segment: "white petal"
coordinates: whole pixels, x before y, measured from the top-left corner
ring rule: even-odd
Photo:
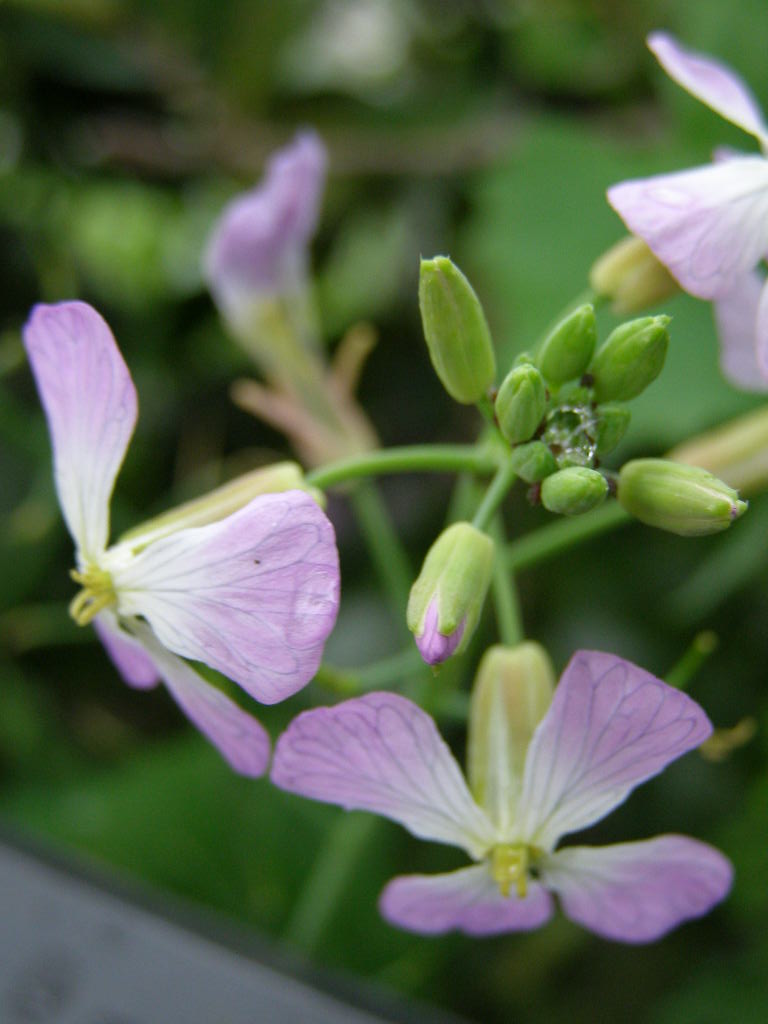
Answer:
[[[755,345],[758,368],[763,380],[768,388],[768,279],[763,286],[757,311],[756,324],[756,334]]]
[[[766,318],[763,330],[764,339],[760,345],[759,311],[761,304],[761,296],[766,295],[763,277],[754,270],[741,277],[731,292],[714,302],[714,315],[720,339],[720,362],[723,375],[738,387],[748,391],[768,391],[768,361],[763,362],[768,344],[768,318]]]
[[[24,342],[48,421],[53,449],[56,486],[63,514],[84,562],[96,563],[106,546],[109,529],[109,502],[117,473],[123,460],[137,418],[137,400],[134,386],[108,325],[93,308],[83,302],[67,302],[56,305],[37,305],[23,330]]]
[[[504,898],[492,879],[487,864],[481,864],[443,874],[401,876],[392,880],[382,893],[379,904],[380,912],[390,923],[420,934],[439,934],[452,930],[478,936],[533,929],[541,926],[551,917],[553,910],[551,897],[541,885],[535,882],[529,882],[525,899],[520,899],[513,894]]]
[[[631,663],[612,654],[578,650],[567,667],[557,687],[550,709],[537,728],[528,750],[518,813],[521,840],[551,850],[561,835],[587,827],[623,801],[636,785],[661,771],[668,763],[700,744],[711,732],[712,727],[703,711],[691,698]]]
[[[432,718],[409,700],[393,693],[370,693],[331,707],[313,709],[299,715],[278,740],[270,779],[279,787],[317,800],[381,814],[401,824],[418,837],[459,846],[476,858],[482,856],[496,840],[491,822],[473,800],[457,762],[440,735]]]
[[[558,893],[564,913],[571,919],[606,938],[631,943],[652,942],[684,921],[701,916],[724,898],[731,886],[732,868],[728,860],[716,849],[685,836],[665,835],[650,840],[603,847],[568,847],[548,856],[541,867],[541,878],[545,885]]]
[[[669,76],[698,99],[725,118],[758,138],[764,146],[768,141],[768,128],[763,119],[762,113],[751,91],[741,78],[726,65],[710,57],[686,50],[670,35],[664,32],[656,32],[648,36],[647,44]]]
[[[632,232],[644,240],[661,262],[665,264],[685,290],[698,297],[709,299],[727,295],[747,272],[753,269],[768,249],[768,159],[757,156],[742,156],[691,170],[619,183],[608,190],[608,199]]]
[[[201,661],[235,680],[257,699],[268,704],[284,699],[305,685],[315,674],[338,610],[339,588],[338,556],[332,525],[317,504],[303,491],[288,491],[256,497],[244,508],[217,523],[183,530],[157,540],[133,557],[127,541],[109,550],[103,561],[113,574],[120,615],[145,617],[161,642],[180,656]]]

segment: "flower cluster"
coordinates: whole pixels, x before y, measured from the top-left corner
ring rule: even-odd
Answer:
[[[379,908],[388,922],[425,935],[457,929],[474,936],[531,930],[551,919],[556,898],[567,917],[604,938],[629,943],[649,942],[713,908],[729,891],[733,869],[723,854],[700,841],[676,834],[594,848],[560,842],[603,818],[638,786],[708,739],[713,729],[703,710],[689,696],[615,654],[577,650],[557,685],[549,658],[538,644],[512,641],[489,648],[480,660],[470,701],[466,779],[430,715],[405,695],[376,691],[298,714],[276,743],[270,781],[293,794],[389,817],[420,838],[461,847],[474,864],[445,874],[396,876],[383,890]],[[22,335],[50,430],[57,494],[75,549],[73,619],[93,627],[126,683],[143,689],[163,681],[179,706],[237,772],[257,777],[269,769],[271,742],[266,730],[190,661],[222,674],[267,705],[289,698],[315,677],[339,608],[339,559],[333,526],[298,465],[282,464],[254,472],[133,529],[109,547],[111,495],[137,421],[137,393],[111,331],[92,306],[74,301],[34,307]],[[426,343],[437,375],[451,396],[486,413],[487,433],[473,451],[492,447],[494,474],[473,518],[451,523],[431,546],[409,596],[406,618],[423,660],[432,666],[467,652],[492,584],[501,618],[515,618],[515,596],[504,570],[501,505],[516,477],[531,485],[534,503],[568,517],[588,512],[613,495],[638,520],[689,537],[725,529],[747,509],[735,491],[706,471],[658,459],[632,459],[617,472],[604,469],[600,460],[617,448],[629,423],[628,403],[657,378],[669,343],[667,316],[642,317],[617,326],[600,345],[593,305],[572,306],[535,349],[518,357],[496,390],[496,355],[483,307],[468,280],[446,256],[422,261],[419,298]],[[214,231],[206,256],[206,275],[225,321],[253,355],[269,386],[245,381],[252,407],[283,429],[309,462],[365,451],[364,471],[376,466],[375,434],[352,396],[361,358],[344,351],[331,369],[305,328],[309,288],[308,243],[317,224],[327,153],[317,136],[304,133],[271,160],[261,186],[230,204]],[[768,251],[768,165],[763,157],[728,157],[709,168],[614,186],[609,198],[628,223],[687,290],[715,301],[726,344],[726,364],[736,377],[768,368],[768,287],[754,268]],[[656,33],[649,44],[671,76],[768,147],[768,130],[746,88],[727,69],[682,50],[669,36]],[[362,466],[347,457],[331,466],[330,480],[353,480]],[[642,295],[670,283],[645,268]],[[758,339],[755,353],[745,356],[745,336]]]

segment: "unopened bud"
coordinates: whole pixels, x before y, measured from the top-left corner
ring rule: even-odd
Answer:
[[[762,407],[725,423],[712,430],[681,444],[668,453],[668,457],[674,461],[702,467],[716,474],[725,482],[747,495],[761,491],[768,487],[768,407]]]
[[[541,486],[541,502],[550,512],[571,516],[582,514],[602,503],[608,492],[607,480],[598,472],[587,467],[573,466],[558,471],[545,479]]]
[[[220,520],[242,508],[258,495],[295,490],[303,490],[309,493],[318,504],[324,505],[324,494],[306,483],[301,467],[297,463],[285,461],[256,469],[241,475],[205,494],[175,507],[135,527],[120,537],[119,543],[126,543],[135,551],[160,538],[185,528],[203,526]]]
[[[476,403],[494,382],[496,370],[495,359],[490,332],[479,300],[468,280],[448,257],[438,256],[428,260],[422,260],[420,267],[419,301],[424,333],[433,366],[444,387],[456,401],[466,404]]]
[[[580,378],[589,365],[596,344],[597,334],[594,309],[591,304],[585,304],[575,310],[558,323],[546,338],[540,347],[536,361],[544,377],[553,384],[560,384],[567,381]]]
[[[407,610],[407,626],[415,635],[415,640],[424,661],[429,664],[437,664],[465,649],[477,624],[491,578],[494,544],[488,536],[466,521],[449,526],[437,539],[428,552],[420,573],[411,590]]]
[[[639,318],[621,325],[612,332],[598,351],[589,370],[594,379],[594,392],[598,402],[615,401],[626,401],[639,395],[658,375],[663,367],[669,342],[668,325],[670,317],[662,316]]]
[[[529,363],[514,367],[506,376],[499,390],[495,404],[495,412],[501,433],[510,444],[516,444],[530,440],[540,423],[544,414],[547,400],[545,385],[541,374],[535,366]]]
[[[619,315],[628,315],[642,311],[676,294],[681,288],[667,269],[640,238],[628,236],[612,247],[598,259],[591,269],[589,278],[592,289],[598,294],[611,300],[613,312]]]
[[[541,441],[533,441],[516,446],[510,456],[512,466],[518,477],[529,484],[538,483],[558,469],[556,460],[549,447]]]
[[[535,729],[549,708],[555,684],[555,675],[549,656],[538,643],[526,642],[513,647],[495,645],[488,649],[480,662],[473,686],[470,706],[467,757],[468,780],[474,797],[489,813],[491,818],[502,831],[512,824],[519,794],[527,750]]]
[[[727,528],[747,510],[747,503],[741,500],[735,490],[704,469],[678,464],[664,459],[638,459],[626,463],[620,471],[617,497],[624,509],[643,523],[684,536],[698,536],[718,532]]]
[[[623,438],[628,428],[630,420],[630,411],[625,405],[609,403],[598,407],[597,412],[597,454],[602,457],[615,449]]]

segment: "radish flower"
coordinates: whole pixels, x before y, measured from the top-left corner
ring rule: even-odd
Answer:
[[[126,682],[137,687],[151,687],[161,678],[184,712],[218,749],[236,771],[249,775],[263,774],[269,759],[269,739],[263,727],[181,659],[200,661],[233,679],[263,704],[281,701],[303,687],[314,675],[338,610],[339,570],[333,528],[317,504],[300,489],[257,496],[221,519],[201,502],[196,506],[185,506],[175,527],[172,516],[164,517],[162,529],[151,523],[108,548],[109,500],[137,418],[137,398],[133,382],[107,324],[93,308],[79,301],[35,307],[24,329],[24,342],[47,418],[52,442],[55,481],[61,509],[76,548],[74,579],[82,588],[69,608],[78,625],[91,623]]]
[[[588,827],[624,801],[635,786],[660,772],[667,764],[698,745],[713,731],[705,714],[691,698],[620,657],[581,650],[574,655],[525,750],[503,750],[515,732],[498,726],[499,715],[488,716],[493,729],[480,775],[475,769],[472,792],[431,717],[410,701],[392,693],[372,693],[334,706],[302,712],[278,740],[271,776],[277,786],[313,799],[378,813],[398,822],[418,837],[462,847],[476,864],[446,874],[401,876],[392,880],[381,893],[380,910],[388,922],[419,933],[436,934],[456,929],[475,936],[538,928],[552,916],[555,894],[568,918],[606,938],[629,943],[652,942],[683,921],[703,915],[728,893],[733,872],[727,858],[708,845],[680,835],[664,835],[649,840],[592,848],[584,846],[557,847],[562,836]]]
[[[768,283],[760,266],[768,255],[768,126],[749,88],[733,71],[711,58],[685,50],[669,34],[657,32],[650,35],[647,44],[670,77],[706,105],[757,139],[762,154],[718,153],[713,164],[676,173],[619,183],[608,190],[608,199],[632,232],[643,240],[688,293],[715,302],[715,316],[722,343],[721,366],[726,376],[739,386],[751,390],[768,390]]]

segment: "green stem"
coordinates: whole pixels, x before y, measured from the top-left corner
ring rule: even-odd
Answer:
[[[508,568],[517,571],[524,569],[554,557],[585,541],[629,523],[632,519],[616,501],[610,501],[594,511],[572,518],[564,518],[540,528],[508,545],[504,554],[505,561]]]
[[[499,468],[499,452],[470,445],[415,445],[372,451],[364,454],[343,459],[318,468],[307,473],[306,480],[310,484],[321,489],[327,489],[350,480],[366,477],[405,472],[474,472],[480,474],[494,473]]]
[[[404,622],[405,610],[414,576],[412,568],[375,483],[363,480],[351,493],[350,499],[370,556],[380,580],[387,594],[392,609],[398,620]]]
[[[501,643],[510,646],[514,646],[524,641],[524,631],[520,604],[512,570],[506,565],[503,558],[495,558],[492,573],[492,587],[494,606]],[[500,548],[503,541],[503,531],[498,518],[493,533],[494,539]]]
[[[516,479],[516,473],[509,459],[499,467],[478,508],[471,524],[479,530],[487,530],[490,523],[498,508]]]
[[[671,686],[681,689],[686,689],[693,678],[718,645],[718,637],[713,631],[707,630],[697,634],[689,647],[680,658],[665,675],[665,681]]]
[[[360,859],[365,846],[371,841],[380,824],[379,819],[371,815],[360,816],[344,814],[332,825],[306,878],[294,906],[283,936],[285,940],[309,953],[314,950],[333,914],[340,906],[338,898]]]
[[[361,667],[348,669],[322,665],[316,674],[315,681],[326,688],[346,696],[352,696],[383,687],[402,687],[404,678],[413,674],[416,670],[425,668],[415,644],[410,643],[408,647],[396,654]]]

